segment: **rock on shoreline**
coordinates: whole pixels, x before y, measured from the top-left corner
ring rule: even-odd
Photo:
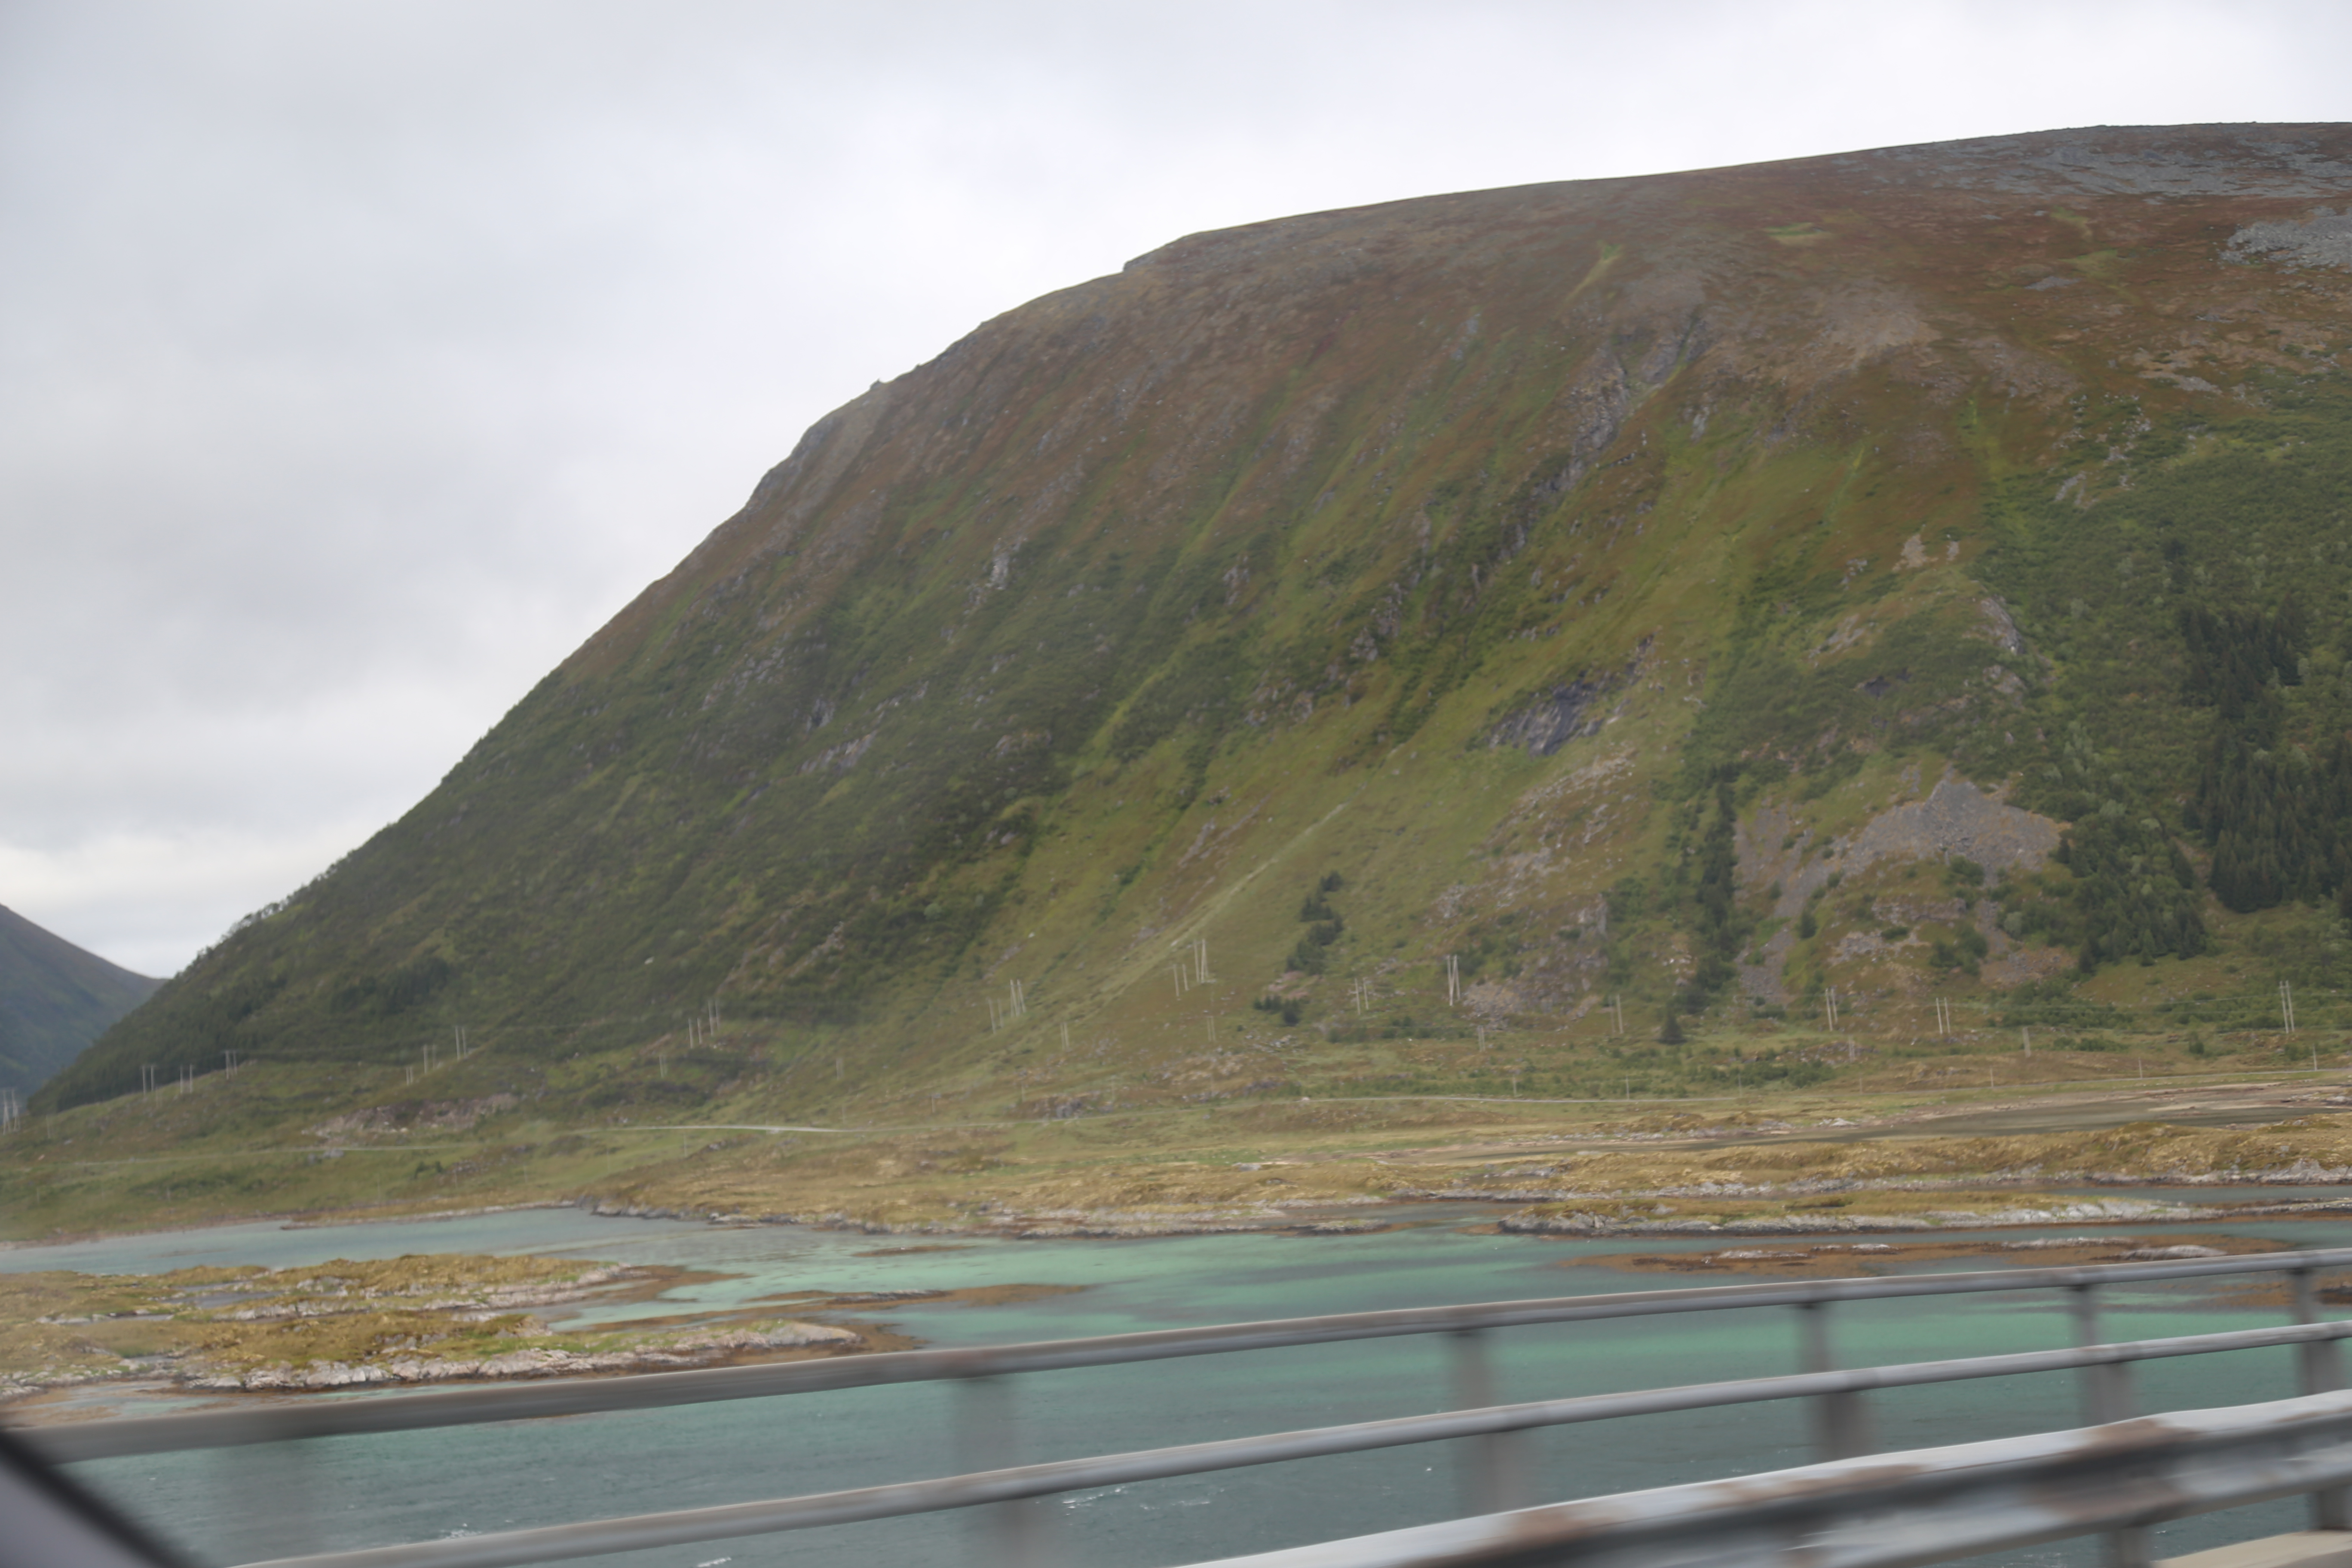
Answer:
[[[718,1330],[683,1336],[663,1345],[585,1352],[542,1347],[523,1348],[483,1359],[402,1357],[356,1363],[335,1362],[273,1365],[178,1379],[188,1389],[263,1392],[315,1391],[482,1379],[510,1379],[678,1370],[713,1364],[740,1353],[811,1348],[847,1351],[864,1348],[864,1337],[847,1328],[790,1321],[766,1329]]]

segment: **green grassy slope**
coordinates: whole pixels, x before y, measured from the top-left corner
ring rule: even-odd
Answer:
[[[318,881],[234,931],[45,1090],[50,1107],[125,1094],[143,1063],[212,1065],[236,1048],[357,1102],[411,1091],[398,1073],[467,1037],[584,1115],[753,1103],[784,1115],[950,1098],[1050,1108],[1288,1089],[1290,1069],[1213,1059],[1299,1037],[1365,1047],[1349,1081],[1412,1078],[1379,1041],[1589,1024],[1610,995],[1644,1036],[1673,1008],[1706,1030],[1765,1025],[1836,987],[1859,1006],[1935,990],[1990,997],[2029,979],[2042,1005],[2076,981],[2185,998],[2259,946],[2263,973],[2333,983],[2347,706],[2346,272],[2231,236],[2304,219],[2340,181],[2352,134],[2325,127],[2092,132],[1423,199],[1194,237],[1007,315],[821,422],[733,517],[515,707],[418,806]],[[1801,847],[1852,836],[1950,773],[2074,828],[2062,862],[1979,883],[1892,861],[1825,885]],[[1555,1088],[1615,1078],[1621,1059],[1588,1052],[1553,1066]]]
[[[58,937],[0,906],[0,1087],[16,1090],[21,1100],[77,1058],[98,1037],[154,991],[160,983],[123,969]]]

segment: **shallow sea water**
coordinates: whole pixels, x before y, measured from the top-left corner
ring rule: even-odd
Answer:
[[[1012,1381],[1010,1420],[987,1429],[981,1456],[959,1459],[957,1388],[928,1384],[84,1464],[78,1476],[208,1564],[818,1491],[1021,1463],[1420,1413],[1451,1405],[1446,1340],[1430,1336],[1034,1374]],[[166,1270],[203,1263],[292,1264],[429,1251],[529,1252],[677,1265],[729,1275],[588,1318],[734,1304],[776,1291],[919,1289],[1012,1283],[1081,1285],[1080,1292],[998,1307],[901,1304],[873,1315],[933,1345],[999,1343],[1317,1313],[1671,1287],[1711,1279],[1619,1271],[1581,1261],[1609,1254],[1720,1249],[1723,1240],[1569,1241],[1476,1233],[1495,1211],[1467,1205],[1414,1209],[1397,1230],[1354,1236],[1244,1235],[1113,1241],[971,1241],[956,1251],[892,1252],[910,1241],[804,1229],[598,1218],[570,1209],[296,1229],[257,1225],[0,1251],[0,1269]],[[1458,1511],[1457,1445],[1428,1445],[1077,1493],[1041,1505],[1064,1563],[1150,1568],[1443,1519]],[[1763,1309],[1505,1331],[1494,1337],[1497,1397],[1516,1401],[1798,1371],[1793,1313]],[[1533,1435],[1541,1496],[1559,1500],[1778,1468],[1808,1461],[1806,1410],[1779,1403],[1565,1427]],[[2063,1346],[2073,1325],[2054,1293],[1841,1306],[1837,1354],[1848,1365]],[[964,1563],[971,1515],[944,1514],[616,1555],[615,1568]],[[1922,1447],[2076,1425],[2079,1395],[2073,1377],[2042,1375],[1871,1395],[1879,1447]],[[2269,1350],[2143,1364],[2134,1377],[2137,1408],[2155,1412],[2287,1396],[2296,1392],[2291,1352]],[[2110,1291],[2105,1335],[2118,1340],[2256,1326],[2283,1320],[2194,1285]],[[2163,1526],[2158,1556],[2302,1526],[2302,1504],[2291,1500]],[[2147,1226],[2150,1235],[2262,1234],[2309,1247],[2352,1245],[2352,1220]],[[2007,1564],[2093,1563],[2097,1545],[2080,1541],[2001,1555]],[[1923,1268],[1990,1267],[1964,1258]]]

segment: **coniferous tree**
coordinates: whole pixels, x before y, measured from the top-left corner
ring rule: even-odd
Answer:
[[[2055,857],[2074,874],[2072,899],[2081,917],[2084,934],[2077,952],[2081,966],[2087,971],[2109,961],[2196,955],[2206,944],[2193,868],[2154,819],[2131,817],[2117,802],[2110,802],[2071,826]],[[2217,851],[2213,876],[2217,893],[2224,878],[2236,878]]]
[[[1717,782],[1715,793],[1715,816],[1699,847],[1692,924],[1696,960],[1692,976],[1684,988],[1691,1008],[1703,1008],[1731,982],[1743,930],[1736,904],[1738,807],[1731,784],[1727,779]]]
[[[2318,902],[2337,895],[2352,876],[2352,745],[2339,733],[2318,760],[2284,740],[2283,688],[2298,684],[2310,635],[2307,615],[2291,591],[2273,616],[2189,607],[2180,612],[2179,626],[2189,660],[2183,697],[2215,708],[2216,727],[2183,821],[2212,848],[2209,885],[2226,908],[2247,913],[2294,900]]]

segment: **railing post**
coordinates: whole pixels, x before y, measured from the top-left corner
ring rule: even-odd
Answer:
[[[1814,1404],[1814,1438],[1817,1454],[1822,1460],[1858,1457],[1871,1451],[1868,1414],[1859,1393],[1852,1391],[1818,1395]],[[1809,1373],[1837,1370],[1829,1340],[1826,1301],[1813,1300],[1799,1305],[1801,1370]]]
[[[1457,1447],[1461,1505],[1466,1518],[1533,1505],[1528,1447],[1530,1433],[1504,1431],[1461,1439]],[[1454,1405],[1458,1409],[1484,1408],[1497,1404],[1486,1331],[1472,1329],[1452,1332]]]
[[[2309,1342],[2298,1347],[2300,1392],[2306,1395],[2334,1391],[2343,1386],[2338,1341]],[[2340,1487],[2317,1490],[2311,1494],[2313,1527],[2320,1530],[2341,1531],[2352,1528],[2352,1508],[2347,1507],[2347,1492]],[[2324,1321],[2315,1270],[2305,1268],[2290,1271],[2295,1322],[2313,1323]]]
[[[1037,1568],[1050,1560],[1048,1500],[1040,1497],[979,1505],[970,1510],[966,1555],[971,1568]],[[957,1455],[959,1472],[969,1473],[1008,1468],[1020,1463],[1009,1379],[1002,1374],[964,1378],[958,1388]]]
[[[2121,1363],[2084,1367],[2081,1376],[2084,1425],[2098,1426],[2130,1418],[2129,1366]],[[2075,1324],[2075,1338],[2078,1347],[2102,1343],[2096,1285],[2070,1286],[2070,1305]]]
[[[2099,1426],[2130,1418],[2129,1368],[2125,1363],[2084,1366],[2080,1376],[2085,1425]],[[2135,1526],[2110,1531],[2103,1539],[2103,1560],[2107,1568],[2150,1568],[2153,1559],[2147,1529]],[[2096,1286],[2084,1283],[2068,1288],[2078,1347],[2102,1343]]]

